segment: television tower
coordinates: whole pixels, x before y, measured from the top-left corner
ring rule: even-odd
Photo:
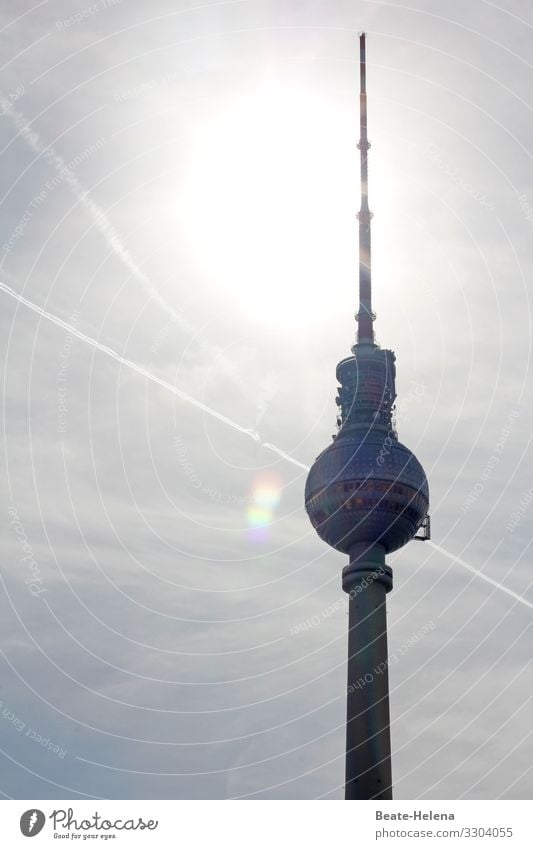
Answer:
[[[338,363],[336,374],[340,386],[336,400],[341,412],[337,420],[339,428],[331,443],[316,459],[307,477],[305,491],[306,510],[318,535],[333,548],[349,555],[349,563],[342,571],[342,587],[349,595],[349,618],[345,796],[347,800],[392,799],[392,791],[386,607],[386,593],[392,589],[392,570],[385,562],[385,555],[398,549],[414,538],[429,538],[429,489],[424,470],[412,452],[399,442],[393,422],[395,392],[395,354],[390,350],[382,349],[375,343],[371,294],[371,214],[368,203],[368,153],[365,36],[360,34],[360,123],[361,205],[359,215],[359,299],[357,339],[350,356]]]

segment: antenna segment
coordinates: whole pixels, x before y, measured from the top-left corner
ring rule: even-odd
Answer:
[[[361,206],[358,214],[359,226],[359,310],[356,316],[358,323],[358,329],[357,340],[358,344],[374,344],[373,322],[375,317],[372,311],[371,292],[371,214],[368,204],[368,151],[370,147],[367,135],[367,105],[366,82],[366,34],[362,33],[359,38],[360,46],[360,139],[358,145],[360,152],[361,196]]]

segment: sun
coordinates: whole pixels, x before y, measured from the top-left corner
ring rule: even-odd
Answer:
[[[191,159],[182,189],[186,233],[194,262],[208,285],[217,291],[232,308],[253,320],[293,326],[322,318],[335,281],[354,273],[356,252],[357,157],[354,116],[319,97],[310,88],[267,81],[244,90],[239,97],[221,107],[193,131]]]

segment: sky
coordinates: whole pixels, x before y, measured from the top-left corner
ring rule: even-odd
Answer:
[[[306,470],[335,433],[336,363],[349,354],[355,333],[358,183],[358,32],[367,31],[373,278],[377,341],[397,354],[398,434],[424,465],[430,484],[432,541],[412,543],[389,557],[396,585],[387,598],[394,795],[398,799],[531,798],[531,552],[533,512],[530,281],[533,273],[532,10],[528,2],[377,2],[373,0],[241,0],[213,3],[124,0],[9,2],[0,11],[3,62],[0,79],[0,338],[3,374],[0,635],[0,792],[8,799],[175,798],[342,799],[348,610],[340,579],[345,557],[319,541],[302,505]]]

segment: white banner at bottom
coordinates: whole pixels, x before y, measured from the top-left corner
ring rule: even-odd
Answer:
[[[533,845],[533,829],[531,823],[531,804],[527,801],[408,801],[386,802],[296,801],[197,801],[143,800],[63,801],[9,800],[0,803],[0,830],[3,847],[28,846],[28,840],[35,838],[35,847],[62,846],[67,842],[93,846],[134,847],[184,847],[192,849],[214,849],[229,846],[233,849],[289,849],[303,846],[307,849],[324,849],[344,843],[360,847],[407,847],[411,849],[431,847],[500,847],[504,849],[531,849]]]

